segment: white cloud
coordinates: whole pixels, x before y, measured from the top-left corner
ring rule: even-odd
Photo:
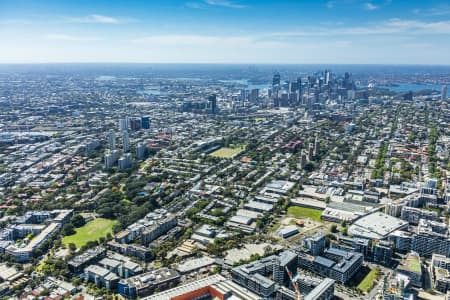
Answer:
[[[96,41],[100,39],[89,37],[83,37],[70,35],[64,34],[49,34],[45,36],[46,41],[47,40],[60,41],[82,42],[85,41]]]
[[[379,6],[373,4],[373,3],[368,2],[364,4],[364,8],[367,10],[375,10],[379,8]]]
[[[92,23],[111,24],[116,24],[127,23],[133,20],[131,19],[125,19],[108,16],[97,14],[91,14],[91,15],[80,17],[71,17],[65,18],[65,21],[71,23]]]
[[[326,7],[329,9],[331,9],[335,7],[335,1],[329,1],[326,3]]]
[[[232,1],[224,0],[205,0],[205,3],[212,6],[220,6],[230,8],[238,8],[238,9],[242,8],[246,8],[246,5],[242,5]]]
[[[184,4],[186,5],[185,6],[189,8],[198,9],[206,8],[205,7],[205,5],[201,4],[203,3],[193,2],[188,2]]]
[[[229,45],[232,44],[237,45],[248,44],[252,42],[251,38],[243,36],[227,37],[216,36],[198,35],[154,35],[152,36],[148,36],[133,40],[134,43],[158,46],[207,46],[225,44]]]
[[[414,9],[413,12],[415,14],[426,16],[441,16],[450,15],[450,5],[443,5],[435,7],[423,10],[421,9]]]
[[[415,20],[391,19],[389,20],[382,21],[377,24],[370,24],[367,26],[357,26],[353,27],[349,26],[336,26],[332,28],[315,27],[313,28],[304,28],[300,31],[280,32],[275,32],[268,34],[266,38],[271,39],[311,37],[336,36],[361,36],[363,37],[369,35],[406,35],[410,36],[417,35],[450,35],[450,21],[427,22]]]

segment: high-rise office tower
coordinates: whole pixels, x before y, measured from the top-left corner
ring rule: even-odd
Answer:
[[[281,77],[279,73],[275,73],[273,77],[273,84],[271,85],[275,86],[278,85],[278,87],[281,83]]]
[[[447,91],[448,87],[447,85],[443,85],[442,87],[441,96],[441,100],[443,101],[447,100]]]
[[[139,143],[136,147],[136,156],[138,160],[144,160],[146,153],[146,151],[147,147],[145,143]]]
[[[243,101],[247,100],[247,91],[248,90],[242,89],[240,91],[240,100]]]
[[[298,88],[298,83],[295,81],[291,81],[289,85],[290,85],[290,93],[294,93],[297,92]]]
[[[111,168],[116,162],[119,156],[119,151],[117,150],[111,150],[113,151],[108,151],[105,153],[104,160],[104,167],[107,169]]]
[[[252,89],[250,94],[249,97],[249,101],[252,102],[257,102],[259,97],[259,90],[257,89]]]
[[[308,154],[308,160],[311,161],[313,160],[314,154],[314,146],[311,142],[309,145]]]
[[[116,138],[114,130],[110,129],[109,132],[108,136],[109,144],[109,148],[111,151],[116,149]]]
[[[141,119],[141,125],[143,129],[150,129],[150,117],[148,116],[142,116]]]
[[[123,151],[126,152],[130,149],[129,148],[130,143],[128,131],[123,131],[122,134],[122,143]]]
[[[124,118],[126,119],[119,119],[119,130],[122,131],[127,130],[128,128],[128,119]]]
[[[329,70],[325,70],[325,84],[328,85],[330,81],[331,77],[331,71]]]
[[[129,153],[127,153],[118,160],[118,165],[119,169],[123,170],[124,169],[130,168],[132,165],[132,161],[131,154]]]
[[[315,136],[314,149],[314,156],[317,156],[319,154],[320,148],[320,143],[317,135]]]
[[[209,102],[210,112],[213,114],[217,114],[218,110],[217,105],[217,98],[215,94],[214,94],[208,97],[210,98],[208,98]]]
[[[303,95],[302,85],[302,81],[300,77],[297,78],[297,82],[298,92],[299,102],[302,103]]]
[[[137,131],[141,129],[142,127],[142,123],[140,118],[133,118],[131,119],[130,120],[130,127],[132,131]]]

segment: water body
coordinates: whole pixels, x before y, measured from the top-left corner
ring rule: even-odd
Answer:
[[[399,84],[396,86],[376,86],[379,88],[389,89],[391,91],[400,93],[403,92],[407,92],[411,91],[414,92],[418,92],[424,90],[432,90],[441,91],[442,87],[441,85],[433,84],[410,84],[407,83],[403,84]]]
[[[96,79],[96,80],[103,81],[115,80],[116,78],[116,76],[100,75],[102,76],[98,76]]]
[[[269,83],[261,84],[254,84],[250,82],[246,79],[235,79],[231,80],[219,80],[219,82],[226,83],[230,83],[244,85],[248,87],[246,88],[250,90],[253,89],[258,89],[260,90],[267,89],[271,86],[270,85]]]

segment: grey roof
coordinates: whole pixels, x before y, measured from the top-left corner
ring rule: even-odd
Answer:
[[[287,250],[289,251],[286,251],[282,252],[279,256],[280,265],[282,266],[286,266],[288,264],[293,260],[295,260],[297,259],[297,255],[295,252],[291,251]]]
[[[321,299],[320,297],[322,296],[324,292],[326,292],[333,284],[334,286],[335,281],[329,278],[326,278],[322,280],[322,282],[307,295],[306,295],[304,299],[306,300],[310,300]]]
[[[257,273],[253,275],[253,278],[262,286],[267,289],[268,289],[274,286],[275,285],[274,281],[270,280],[270,279],[265,277],[258,273]]]
[[[319,264],[325,267],[330,268],[335,264],[335,262],[331,260],[321,256],[317,256],[316,258],[315,256],[314,262]]]

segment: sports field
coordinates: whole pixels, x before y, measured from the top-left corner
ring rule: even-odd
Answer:
[[[211,153],[210,152],[210,156],[222,158],[232,158],[236,156],[244,151],[246,147],[245,145],[239,145],[241,146],[231,147],[223,147]]]
[[[302,207],[296,206],[290,206],[287,211],[287,215],[290,216],[297,218],[309,218],[315,221],[320,222],[321,222],[320,215],[321,217],[322,211],[322,210],[315,209]]]
[[[76,233],[74,235],[66,236],[62,239],[63,244],[67,246],[70,243],[74,243],[78,249],[90,241],[95,241],[102,237],[106,237],[108,232],[112,234],[112,229],[113,225],[117,223],[117,221],[101,218],[97,218],[87,223],[83,226],[75,229]]]

